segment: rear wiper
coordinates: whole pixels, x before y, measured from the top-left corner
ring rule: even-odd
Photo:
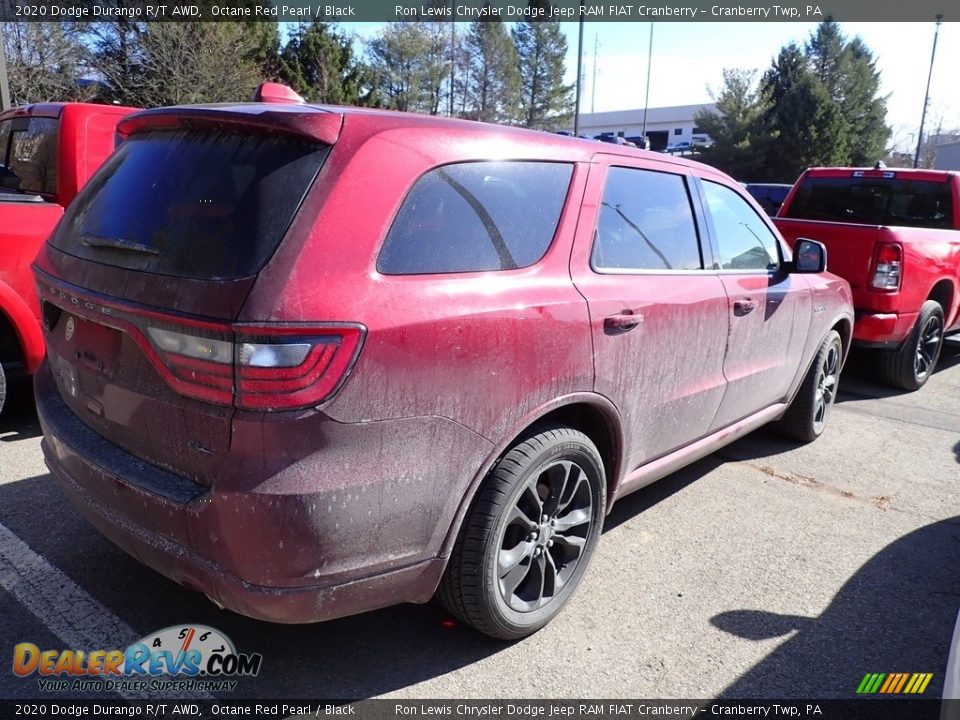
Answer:
[[[159,249],[133,241],[118,239],[101,237],[90,235],[83,235],[80,239],[80,243],[85,246],[95,248],[106,248],[148,254],[160,256],[161,253]]]

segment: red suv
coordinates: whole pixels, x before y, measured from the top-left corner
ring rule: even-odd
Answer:
[[[113,542],[159,572],[242,614],[278,622],[311,622],[437,596],[455,615],[496,638],[519,638],[543,626],[560,610],[584,574],[612,502],[772,420],[803,441],[819,436],[830,412],[853,321],[849,285],[824,271],[825,249],[803,241],[792,256],[767,218],[737,183],[709,167],[652,153],[535,132],[418,115],[291,103],[153,109],[130,116],[118,128],[125,142],[85,188],[35,262],[48,354],[35,382],[47,464],[73,502]]]

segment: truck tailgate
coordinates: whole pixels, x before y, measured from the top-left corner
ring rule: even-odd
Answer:
[[[813,221],[776,217],[773,221],[791,247],[798,238],[805,238],[822,242],[828,249],[828,270],[848,280],[853,291],[855,303],[858,307],[865,303],[870,281],[870,272],[876,244],[881,232],[881,227],[821,221]]]

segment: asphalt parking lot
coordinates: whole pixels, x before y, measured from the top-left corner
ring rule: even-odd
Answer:
[[[940,369],[920,393],[898,394],[873,383],[861,357],[843,373],[839,401],[824,437],[801,448],[764,429],[617,504],[610,518],[592,567],[569,608],[543,631],[517,644],[497,643],[453,622],[435,605],[399,607],[314,626],[274,626],[216,609],[205,597],[173,584],[122,553],[93,530],[63,498],[41,460],[39,429],[27,391],[20,387],[0,421],[0,667],[9,668],[15,643],[32,642],[43,648],[114,648],[172,624],[203,623],[224,631],[241,651],[263,653],[261,675],[240,681],[235,697],[282,698],[559,698],[812,698],[851,697],[866,672],[933,672],[927,696],[939,696],[960,595],[960,341],[946,345]],[[37,679],[18,679],[8,669],[0,673],[0,698],[38,698]]]

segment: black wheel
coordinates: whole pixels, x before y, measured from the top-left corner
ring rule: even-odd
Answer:
[[[803,442],[811,442],[821,435],[825,428],[836,397],[842,360],[842,344],[839,334],[832,329],[823,340],[811,366],[787,412],[779,423],[779,427],[786,435]]]
[[[0,412],[2,412],[5,401],[6,391],[6,380],[4,371],[2,365],[0,365]]]
[[[558,614],[575,589],[590,562],[602,529],[606,492],[603,465],[596,447],[585,434],[567,427],[545,428],[512,448],[497,464],[483,483],[462,527],[436,597],[454,615],[484,633],[500,639],[516,640],[539,630]]]
[[[914,328],[900,349],[881,353],[878,367],[881,379],[888,384],[907,391],[917,390],[925,384],[934,370],[942,349],[944,333],[944,314],[941,305],[933,300],[928,300],[923,304]]]

